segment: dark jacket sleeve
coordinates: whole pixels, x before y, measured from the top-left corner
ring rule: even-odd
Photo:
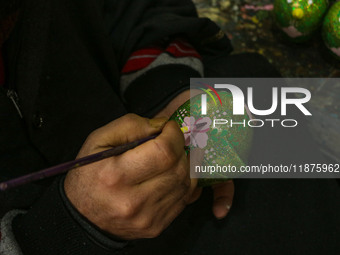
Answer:
[[[143,115],[151,116],[163,107],[175,96],[182,91],[189,88],[190,84],[190,78],[200,77],[204,75],[204,66],[215,60],[215,58],[228,55],[232,50],[231,43],[223,31],[213,22],[209,19],[205,18],[198,18],[195,6],[191,0],[158,0],[138,1],[129,0],[125,1],[105,1],[104,15],[106,23],[110,32],[110,37],[117,56],[119,66],[122,69],[130,59],[133,52],[143,49],[147,49],[151,46],[155,47],[159,47],[166,44],[165,48],[177,38],[181,38],[191,45],[198,53],[203,66],[203,72],[199,72],[196,66],[175,62],[170,59],[165,60],[161,65],[156,65],[152,68],[150,68],[134,79],[127,85],[121,83],[120,91],[124,100],[127,104],[129,110],[138,114]],[[122,22],[116,22],[116,17],[109,14],[113,9],[124,10],[124,15],[118,15]],[[183,58],[183,56],[177,56],[171,55],[172,57]]]
[[[58,178],[52,185],[27,213],[18,215],[14,220],[12,225],[16,240],[20,245],[23,254],[34,254],[38,255],[53,254],[104,254],[119,254],[120,250],[128,243],[124,241],[115,240],[107,234],[102,233],[98,228],[91,224],[74,209],[70,203],[65,203],[66,199],[63,189],[63,178]]]
[[[166,49],[175,38],[181,38],[188,42],[197,52],[202,66],[215,58],[231,51],[231,45],[227,38],[214,23],[207,19],[199,19],[191,1],[185,0],[128,0],[124,1],[105,1],[104,11],[105,21],[110,32],[110,39],[117,56],[117,61],[122,71],[133,53],[141,49],[156,45],[163,45]],[[15,238],[24,254],[110,254],[119,253],[126,243],[118,240],[102,232],[90,223],[77,212],[68,201],[62,188],[62,179],[56,179],[52,185],[45,183],[33,184],[27,187],[28,193],[22,190],[11,191],[11,195],[1,195],[0,199],[5,202],[2,211],[6,212],[13,208],[26,209],[26,213],[21,213],[14,218],[12,226]],[[203,76],[205,72],[191,65],[166,63],[153,69],[144,70],[142,75],[128,84],[121,95],[130,111],[147,116],[152,116],[174,96],[189,87],[189,78]],[[13,136],[0,137],[1,153],[1,178],[6,179],[44,168],[48,164],[43,156],[30,141],[26,132],[24,124],[17,115],[15,110],[3,93],[7,107],[12,110],[1,110],[0,134],[5,134],[7,129],[14,128],[16,136],[13,141]],[[33,192],[29,199],[24,199],[29,192]],[[13,197],[15,203],[11,203],[9,197]],[[23,203],[17,203],[18,199],[22,199]]]
[[[116,240],[108,234],[102,232],[78,213],[67,200],[63,188],[63,178],[57,178],[50,187],[50,180],[30,184],[0,193],[0,216],[1,220],[0,235],[0,254],[10,254],[17,255],[21,251],[25,254],[110,254],[114,251],[119,251],[127,242]],[[43,157],[30,142],[26,133],[23,120],[19,116],[13,104],[7,96],[4,88],[0,88],[0,134],[0,167],[1,171],[0,181],[4,181],[14,177],[36,171],[46,167],[46,163]]]

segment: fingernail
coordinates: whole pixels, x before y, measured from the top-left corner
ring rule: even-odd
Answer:
[[[164,117],[162,117],[158,118],[150,119],[149,122],[150,126],[152,126],[154,128],[158,129],[164,126],[168,119]]]

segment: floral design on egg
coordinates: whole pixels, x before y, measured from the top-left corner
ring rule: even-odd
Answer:
[[[185,145],[188,146],[190,145],[194,147],[205,148],[207,145],[208,141],[208,137],[207,133],[210,129],[210,126],[212,122],[210,118],[208,117],[198,118],[196,121],[194,117],[185,117],[182,126],[188,126],[190,130],[190,133],[188,133],[184,134],[185,141]],[[196,127],[200,124],[204,125],[202,126]]]

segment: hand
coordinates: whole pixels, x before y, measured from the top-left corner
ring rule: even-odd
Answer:
[[[193,195],[197,184],[196,180],[190,180],[189,163],[184,151],[184,138],[177,124],[173,121],[166,123],[167,119],[146,119],[132,114],[128,114],[93,132],[88,138],[79,152],[78,157],[82,157],[122,144],[140,139],[162,131],[158,137],[143,144],[119,156],[113,157],[73,170],[67,174],[64,185],[66,195],[74,206],[89,220],[103,230],[123,239],[151,238],[159,235],[197,195]]]
[[[234,194],[234,186],[233,181],[229,181],[222,183],[216,184],[212,186],[214,195],[213,209],[213,213],[217,219],[221,219],[225,217],[231,208]],[[191,90],[187,90],[181,93],[177,96],[163,109],[155,116],[165,116],[168,118],[184,103],[192,97],[202,93],[204,93],[200,90],[193,89]],[[194,202],[198,199],[200,195],[202,190],[201,188],[197,188],[195,192],[195,196],[193,200]],[[196,159],[200,157],[199,155],[196,155]]]

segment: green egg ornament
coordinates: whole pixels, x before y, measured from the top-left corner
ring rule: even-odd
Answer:
[[[252,128],[248,126],[249,116],[246,108],[243,115],[233,115],[233,97],[229,92],[223,91],[218,92],[222,103],[212,97],[207,97],[207,111],[206,115],[202,115],[201,110],[201,95],[197,95],[181,105],[171,117],[170,120],[174,120],[182,127],[187,126],[191,132],[184,135],[187,154],[191,150],[196,148],[200,149],[204,157],[201,163],[202,169],[206,166],[229,166],[239,168],[246,165],[251,147],[253,134]],[[238,175],[222,173],[213,173],[209,178],[199,177],[198,181],[198,185],[202,187],[207,186],[230,179]],[[213,124],[217,118],[219,123],[225,124]]]
[[[328,8],[328,0],[275,0],[274,5],[274,14],[275,20],[277,24],[284,33],[291,41],[296,42],[303,42],[309,39],[317,29],[321,26],[323,18]]]
[[[340,56],[340,2],[335,2],[337,3],[333,4],[328,12],[325,17],[323,25],[322,32],[323,39],[326,45],[337,58],[339,58]]]

